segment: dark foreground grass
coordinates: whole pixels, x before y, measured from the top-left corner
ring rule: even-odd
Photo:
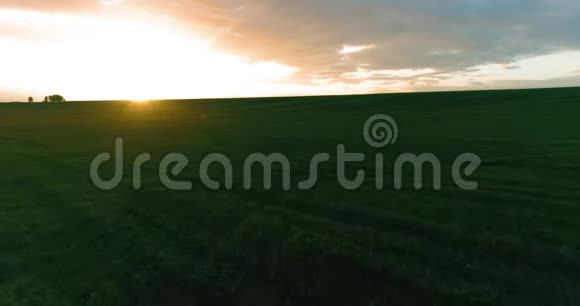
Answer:
[[[366,305],[579,305],[580,293],[580,89],[510,91],[204,101],[166,101],[140,105],[121,102],[20,105],[0,104],[0,305]],[[349,152],[365,152],[370,159],[349,170],[352,175],[358,166],[370,173],[361,189],[351,192],[339,188],[333,163],[322,167],[318,187],[309,191],[281,191],[241,190],[242,162],[250,152],[283,152],[291,159],[293,182],[307,178],[310,158],[321,151],[335,154],[337,144],[345,144]],[[386,190],[374,190],[372,155],[383,151],[388,166],[397,154],[434,152],[443,162],[443,190],[393,190],[391,174],[386,176]],[[143,151],[152,153],[155,161],[145,165],[144,189],[132,191],[130,174],[115,191],[100,191],[89,181],[89,162],[100,152],[111,151],[115,137],[125,137],[127,174],[131,169],[130,160]],[[211,191],[202,186],[196,173],[202,157],[211,152],[226,153],[234,163],[236,183],[234,191]],[[180,178],[194,181],[194,190],[187,192],[170,192],[160,185],[156,172],[159,159],[168,152],[181,152],[192,161]],[[387,113],[397,120],[401,133],[397,144],[381,150],[371,149],[361,136],[365,119],[376,113]],[[480,184],[479,191],[461,191],[451,182],[450,161],[465,151],[480,154],[484,162],[474,176]],[[280,169],[275,169],[275,183],[280,182]]]

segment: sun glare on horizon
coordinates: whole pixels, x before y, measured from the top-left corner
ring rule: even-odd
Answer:
[[[237,96],[251,94],[250,89],[263,88],[270,82],[276,82],[293,74],[297,69],[275,62],[253,62],[215,49],[211,43],[211,38],[204,38],[190,30],[181,28],[174,22],[142,14],[108,15],[103,16],[54,14],[31,11],[0,9],[0,25],[6,24],[36,36],[35,39],[25,39],[16,36],[0,39],[0,48],[3,53],[0,62],[3,72],[0,76],[0,84],[11,90],[40,96],[48,91],[61,93],[71,100],[127,99],[137,101],[161,99],[228,96]]]
[[[130,102],[133,104],[147,104],[151,102],[153,100],[143,99],[134,99],[129,101]]]

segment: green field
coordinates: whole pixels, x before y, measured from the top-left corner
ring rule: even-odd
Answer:
[[[401,94],[357,96],[186,101],[162,101],[140,104],[125,102],[82,102],[77,103],[0,104],[0,305],[265,305],[351,305],[578,305],[580,301],[580,89]],[[241,182],[243,160],[251,153],[283,152],[291,160],[293,185],[308,177],[310,160],[315,153],[328,152],[335,157],[337,144],[345,144],[349,152],[384,153],[386,162],[403,153],[435,153],[443,162],[443,189],[415,190],[409,182],[403,190],[393,190],[391,176],[385,176],[387,188],[379,192],[370,176],[358,190],[348,191],[338,186],[334,162],[321,167],[318,185],[310,191],[281,191],[280,169],[274,169],[274,190],[243,190]],[[131,173],[131,160],[139,153],[150,152],[155,160],[145,165],[143,190],[135,191],[129,174],[117,189],[102,192],[89,179],[89,163],[99,153],[112,151],[115,137],[125,138],[126,173]],[[216,152],[225,154],[234,162],[234,190],[210,191],[200,183],[197,168],[205,155]],[[400,132],[398,143],[383,149],[372,149],[361,135],[366,118],[382,113],[396,118]],[[157,176],[159,160],[169,152],[184,153],[191,161],[179,178],[193,181],[193,190],[180,192],[164,189]],[[457,189],[450,175],[451,160],[465,152],[477,153],[484,162],[472,177],[480,183],[477,192]],[[372,174],[375,161],[369,160],[349,167],[349,175],[361,168]]]

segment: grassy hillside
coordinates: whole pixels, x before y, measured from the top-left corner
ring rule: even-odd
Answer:
[[[142,104],[123,102],[96,102],[55,104],[8,104],[0,106],[0,305],[457,305],[577,305],[580,300],[580,89],[554,89],[546,90],[407,94],[356,96],[198,101],[167,101]],[[337,144],[345,144],[349,152],[384,153],[388,165],[398,154],[433,152],[443,161],[443,190],[414,190],[410,184],[398,192],[392,188],[392,176],[385,176],[387,189],[378,192],[370,176],[359,190],[346,191],[337,184],[335,164],[322,167],[317,188],[307,191],[260,190],[257,183],[252,191],[242,190],[242,163],[248,154],[282,152],[291,160],[293,184],[308,177],[309,161],[315,153],[328,152],[335,157]],[[98,152],[112,152],[115,137],[125,138],[125,173],[131,174],[131,161],[138,153],[151,152],[154,161],[145,165],[143,190],[134,191],[130,174],[116,190],[100,191],[89,180],[89,165]],[[215,152],[226,154],[234,163],[234,191],[213,191],[203,187],[196,172],[204,155]],[[362,132],[366,119],[380,112],[396,118],[401,133],[396,144],[383,149],[374,149],[365,143]],[[158,182],[158,160],[171,151],[185,154],[191,162],[179,178],[193,180],[193,191],[168,191]],[[477,153],[484,161],[473,177],[480,183],[478,191],[463,191],[452,183],[449,163],[463,152]],[[375,166],[372,158],[358,165],[371,174]],[[275,169],[274,186],[280,186],[280,169]]]

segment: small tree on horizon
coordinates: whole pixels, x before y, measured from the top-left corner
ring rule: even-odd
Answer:
[[[28,97],[28,102],[30,103],[34,102],[34,101],[33,97]]]
[[[48,97],[48,101],[51,102],[58,103],[62,102],[66,102],[65,98],[61,95],[52,95]]]
[[[48,97],[46,96],[45,96],[43,101],[44,103],[48,103],[49,101]]]

